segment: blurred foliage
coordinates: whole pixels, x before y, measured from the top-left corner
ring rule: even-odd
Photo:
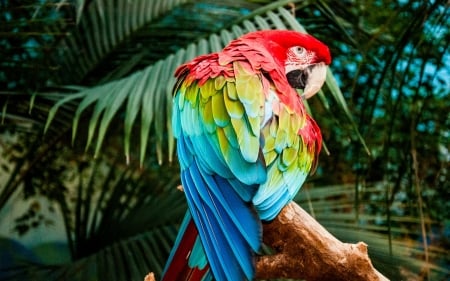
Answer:
[[[369,252],[377,268],[393,280],[446,280],[450,278],[449,267],[450,230],[449,145],[450,34],[449,5],[446,1],[388,1],[378,0],[356,1],[276,1],[90,0],[35,0],[19,1],[5,0],[0,3],[0,223],[10,232],[0,240],[0,280],[117,280],[142,279],[148,271],[161,272],[186,205],[182,194],[175,189],[179,182],[177,163],[170,161],[174,148],[170,130],[170,96],[173,69],[182,62],[199,54],[218,50],[231,39],[249,30],[272,28],[303,28],[329,45],[333,55],[332,72],[322,94],[310,100],[309,105],[322,130],[329,155],[322,153],[319,168],[299,194],[297,201],[341,240],[351,242],[362,240],[369,244]],[[25,243],[32,237],[45,241],[39,229],[54,230],[58,224],[63,226],[70,262],[66,262],[57,244],[39,251]],[[12,219],[10,212],[18,203],[26,206]],[[333,77],[337,80],[342,94],[331,83]],[[370,154],[358,138],[358,131],[362,136]]]

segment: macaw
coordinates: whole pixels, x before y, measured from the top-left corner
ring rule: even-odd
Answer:
[[[309,173],[315,169],[322,142],[321,132],[315,121],[307,114],[303,101],[317,93],[325,81],[327,65],[332,61],[328,47],[313,36],[289,30],[264,30],[248,33],[229,43],[222,51],[200,56],[180,66],[175,73],[177,80],[174,90],[172,121],[173,131],[177,141],[177,154],[181,169],[181,181],[188,205],[188,210],[163,273],[162,281],[185,280],[253,280],[255,273],[255,255],[260,252],[262,241],[262,221],[272,221],[285,205],[293,199]],[[295,89],[303,89],[300,95]]]

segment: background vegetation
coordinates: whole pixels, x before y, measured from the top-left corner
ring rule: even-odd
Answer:
[[[175,189],[179,182],[170,125],[170,92],[173,82],[172,72],[178,64],[200,54],[219,50],[231,39],[251,30],[273,28],[305,29],[326,43],[332,51],[333,61],[324,92],[310,100],[311,111],[323,131],[326,147],[321,156],[319,168],[298,195],[297,201],[343,242],[365,241],[376,268],[393,280],[448,280],[450,219],[449,193],[449,115],[450,61],[449,4],[445,1],[389,1],[377,0],[355,1],[298,1],[76,0],[2,0],[0,9],[0,280],[141,280],[149,270],[160,274],[186,206],[183,195]]]

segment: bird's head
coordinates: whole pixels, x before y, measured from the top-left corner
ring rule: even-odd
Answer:
[[[284,67],[286,77],[289,83],[294,88],[303,89],[303,98],[309,98],[316,94],[320,89],[325,81],[326,75],[326,68],[331,62],[331,56],[328,47],[322,42],[310,35],[290,30],[265,30],[253,32],[253,36],[261,40],[260,42],[272,55],[277,62]]]

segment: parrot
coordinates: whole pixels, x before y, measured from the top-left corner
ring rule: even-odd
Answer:
[[[307,112],[304,101],[317,93],[325,82],[327,69],[331,62],[330,50],[326,45],[311,35],[291,30],[260,30],[247,33],[232,41],[220,51],[199,56],[179,66],[175,71],[176,82],[173,89],[172,120],[172,130],[177,142],[177,156],[181,169],[180,177],[188,208],[162,275],[162,281],[185,280],[253,280],[255,276],[255,257],[261,253],[262,239],[262,223],[272,221],[279,213],[296,195],[308,175],[315,170],[322,144],[322,136],[319,126]]]

